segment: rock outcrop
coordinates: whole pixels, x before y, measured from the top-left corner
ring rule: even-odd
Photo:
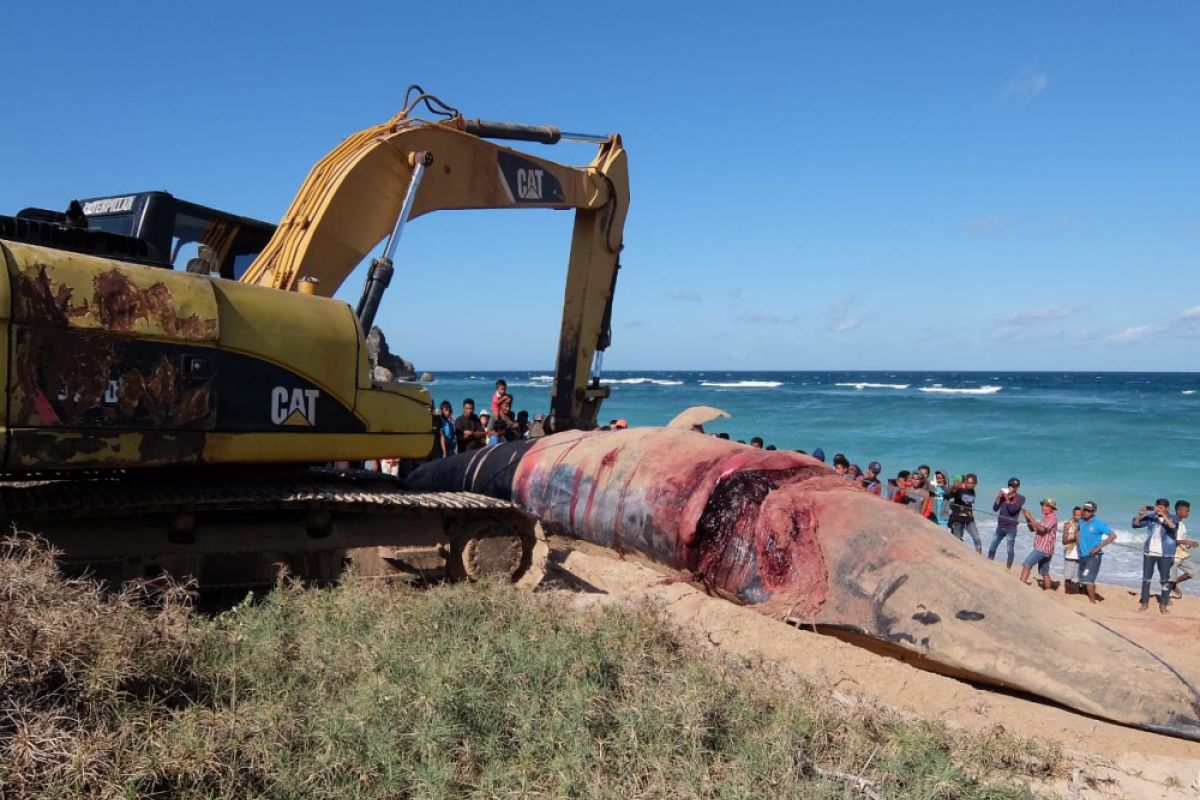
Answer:
[[[381,381],[402,380],[409,381],[415,379],[416,375],[413,364],[396,355],[391,352],[384,334],[378,326],[373,326],[366,338],[369,359],[374,368],[375,379]]]

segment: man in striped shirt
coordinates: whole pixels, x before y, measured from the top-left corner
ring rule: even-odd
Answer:
[[[1026,509],[1022,509],[1028,527],[1034,534],[1033,548],[1023,562],[1021,577],[1022,582],[1028,584],[1033,567],[1038,568],[1043,590],[1052,591],[1053,587],[1050,576],[1050,564],[1054,554],[1058,524],[1056,513],[1057,506],[1054,498],[1044,498],[1041,503],[1043,517],[1040,521],[1034,519],[1031,513]]]

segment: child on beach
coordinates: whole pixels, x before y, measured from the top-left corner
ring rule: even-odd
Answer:
[[[500,417],[500,404],[504,397],[507,396],[507,382],[503,379],[498,379],[495,384],[495,392],[492,399],[491,406],[491,412],[494,419]]]
[[[1076,505],[1072,511],[1072,516],[1063,525],[1062,539],[1064,547],[1064,590],[1066,594],[1074,594],[1078,593],[1079,567],[1079,553],[1078,538],[1079,526],[1082,515],[1082,507]]]

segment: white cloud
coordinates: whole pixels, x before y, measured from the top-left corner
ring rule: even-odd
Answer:
[[[1028,103],[1038,96],[1048,87],[1049,81],[1047,74],[1043,72],[1026,71],[1010,79],[1002,94],[1004,99],[1022,103]]]
[[[1073,315],[1077,309],[1065,306],[1055,305],[1038,308],[1030,309],[1016,313],[1008,318],[1007,325],[1017,325],[1066,318]]]
[[[829,330],[833,332],[847,332],[855,329],[861,324],[861,320],[857,318],[848,316],[833,320],[832,319]]]
[[[669,294],[669,298],[673,301],[680,302],[699,303],[702,301],[702,297],[698,292],[692,291],[680,291]]]
[[[831,304],[828,310],[828,323],[827,328],[830,332],[843,333],[851,331],[859,327],[862,318],[852,312],[852,297],[845,297]]]
[[[1196,305],[1182,312],[1179,317],[1176,325],[1172,331],[1186,337],[1193,338],[1200,335],[1200,305]]]
[[[1149,325],[1139,325],[1135,326],[1131,326],[1121,331],[1105,337],[1104,342],[1113,347],[1127,347],[1139,341],[1152,334],[1157,332],[1162,329]]]

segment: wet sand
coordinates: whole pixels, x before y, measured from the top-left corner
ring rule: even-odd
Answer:
[[[1057,741],[1079,774],[1045,788],[1073,797],[1195,798],[1200,795],[1200,743],[1121,726],[1023,696],[1016,696],[917,669],[899,660],[881,656],[829,636],[789,627],[680,582],[664,583],[662,572],[630,560],[622,560],[611,551],[571,540],[552,538],[549,543],[549,563],[542,586],[573,592],[579,604],[623,601],[660,603],[668,615],[701,642],[734,656],[758,655],[853,702],[877,702],[913,716],[938,720],[967,729],[1003,728],[1013,734]],[[1056,601],[1100,622],[1155,653],[1167,657],[1186,679],[1200,688],[1200,598],[1189,596],[1172,602],[1169,615],[1160,615],[1154,602],[1148,612],[1139,612],[1136,592],[1125,587],[1101,586],[1102,602],[1091,606],[1085,596],[1065,596],[1061,589],[1050,594]],[[1200,591],[1200,580],[1184,588]],[[1040,587],[1028,586],[1029,593],[1041,593]],[[1120,664],[1105,665],[1119,671]]]

